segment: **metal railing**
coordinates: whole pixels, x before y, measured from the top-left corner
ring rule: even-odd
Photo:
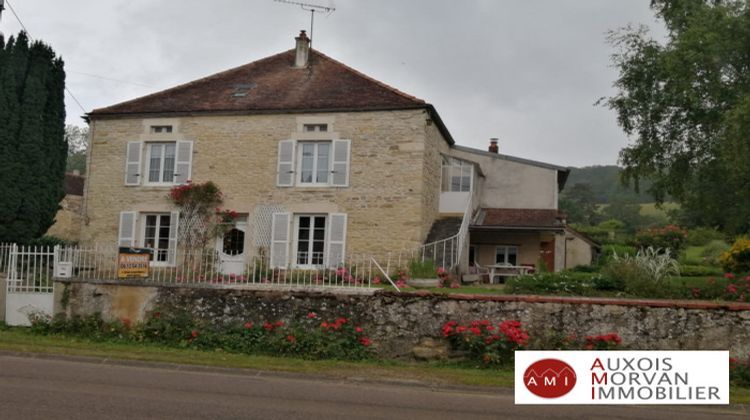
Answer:
[[[53,276],[55,248],[47,246],[20,246],[13,244],[1,251],[4,255],[7,251],[7,256],[3,255],[4,267],[7,276],[6,283],[7,291],[11,293],[52,293],[54,284]]]
[[[473,209],[471,197],[469,197],[462,217],[462,221],[457,233],[447,238],[429,243],[405,250],[389,253],[376,259],[380,264],[385,266],[384,272],[388,273],[392,273],[396,271],[406,269],[412,261],[417,261],[424,262],[428,260],[432,261],[436,267],[441,267],[447,270],[456,270],[460,264],[464,255],[468,250],[467,243],[469,227],[473,216]]]
[[[236,287],[250,285],[272,288],[321,287],[369,288],[382,282],[382,276],[369,255],[352,255],[347,257],[343,263],[336,267],[325,267],[318,265],[299,266],[291,265],[281,268],[271,266],[270,259],[264,255],[249,257],[247,262],[223,261],[219,253],[213,250],[197,251],[183,250],[177,252],[176,264],[172,265],[152,261],[147,277],[128,279],[134,281],[156,284],[189,285],[203,285],[219,287]],[[112,281],[123,280],[118,276],[117,247],[95,246],[93,247],[61,247],[56,250],[55,261],[59,266],[66,266],[65,270],[55,270],[57,277],[66,277],[82,280]]]

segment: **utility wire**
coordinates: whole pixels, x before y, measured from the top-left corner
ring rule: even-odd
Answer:
[[[22,28],[27,34],[30,39],[33,39],[30,33],[25,26],[11,4],[10,0],[6,0],[6,4],[7,4],[10,10],[17,20]],[[73,100],[84,113],[87,113],[86,109],[82,106],[80,102],[72,92],[66,85],[64,89]]]
[[[70,73],[82,75],[110,81],[126,84],[149,88],[155,88],[149,85],[117,79],[101,76],[94,74],[83,72],[76,71],[72,70],[66,70],[66,73]]]

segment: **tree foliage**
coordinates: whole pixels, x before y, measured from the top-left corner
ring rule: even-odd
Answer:
[[[615,83],[618,92],[604,103],[616,112],[619,124],[631,139],[631,144],[620,152],[620,162],[624,167],[623,180],[638,185],[641,179],[650,179],[654,183],[647,189],[661,202],[668,193],[682,205],[684,219],[695,225],[716,226],[735,233],[750,231],[750,143],[745,136],[750,130],[750,13],[744,0],[653,0],[651,7],[666,26],[668,34],[663,42],[653,39],[644,28],[629,27],[611,34],[610,40],[619,51],[612,58],[620,74]]]
[[[86,154],[88,146],[88,128],[74,125],[66,125],[65,130],[65,136],[68,146],[68,150],[66,171],[71,172],[75,170],[78,170],[80,174],[86,175]]]
[[[63,62],[50,47],[40,42],[31,42],[23,31],[16,37],[10,37],[6,43],[0,36],[0,128],[0,213],[0,241],[23,241],[42,236],[53,223],[59,202],[64,196],[63,185],[67,148],[64,136],[65,119],[64,98],[64,86],[65,76]]]

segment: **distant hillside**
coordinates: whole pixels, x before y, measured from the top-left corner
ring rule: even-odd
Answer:
[[[562,193],[577,183],[582,183],[589,184],[594,194],[596,203],[601,204],[609,203],[611,197],[618,195],[627,197],[639,203],[649,203],[654,201],[653,197],[649,194],[644,192],[648,189],[650,183],[642,181],[640,186],[641,192],[637,194],[632,187],[628,188],[623,186],[620,181],[620,176],[621,168],[614,165],[608,165],[604,166],[590,166],[579,168],[573,168],[567,181],[566,186]]]

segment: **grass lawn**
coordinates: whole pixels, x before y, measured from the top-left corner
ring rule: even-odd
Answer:
[[[175,348],[143,343],[90,341],[85,339],[55,335],[45,336],[35,335],[23,328],[7,328],[0,331],[0,351],[95,357],[232,368],[252,369],[283,372],[295,372],[320,375],[336,378],[356,378],[380,380],[397,380],[412,381],[416,380],[432,384],[501,387],[513,387],[513,368],[501,370],[479,369],[448,362],[414,363],[380,360],[352,362],[329,360],[306,360],[293,358],[238,354],[219,351],[214,352]]]

